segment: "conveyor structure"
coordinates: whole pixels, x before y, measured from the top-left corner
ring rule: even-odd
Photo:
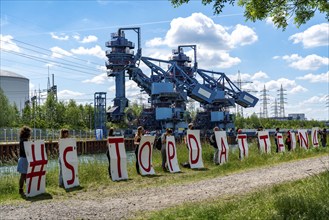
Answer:
[[[149,130],[155,130],[164,129],[168,127],[173,128],[177,134],[181,134],[187,126],[186,113],[187,96],[199,102],[204,111],[199,112],[195,120],[195,127],[201,129],[207,130],[217,126],[225,130],[234,128],[233,115],[229,113],[229,107],[235,107],[235,103],[246,108],[255,106],[258,101],[258,98],[238,88],[224,73],[198,69],[196,45],[182,45],[178,46],[177,50],[173,50],[172,57],[168,60],[164,60],[142,56],[142,50],[140,46],[140,28],[135,27],[133,28],[120,28],[117,33],[111,34],[111,41],[106,42],[106,47],[111,48],[105,52],[108,59],[106,63],[109,77],[115,77],[116,92],[113,106],[108,113],[108,120],[115,122],[119,122],[123,120],[125,114],[124,110],[128,105],[128,100],[125,95],[125,78],[127,77],[137,83],[138,86],[150,96],[149,100],[151,107],[144,110],[138,122]],[[134,42],[128,41],[125,37],[124,30],[134,30],[137,34],[138,45],[136,54],[132,51],[135,47]],[[184,48],[191,48],[194,52],[194,61],[193,66],[191,60],[184,52]],[[149,69],[150,73],[146,75],[139,66],[142,61]]]

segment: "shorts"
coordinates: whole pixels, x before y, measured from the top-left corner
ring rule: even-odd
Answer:
[[[23,174],[27,174],[28,168],[28,163],[27,158],[21,157],[20,157],[18,161],[17,170],[19,173]]]

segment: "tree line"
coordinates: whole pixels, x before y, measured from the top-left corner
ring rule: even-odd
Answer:
[[[41,106],[34,102],[27,104],[21,112],[20,112],[15,104],[11,105],[8,99],[4,94],[3,90],[0,87],[0,127],[20,127],[25,125],[42,129],[59,129],[64,128],[77,130],[94,129],[94,107],[86,103],[85,105],[79,104],[74,100],[72,99],[67,102],[61,101],[57,101],[55,97],[52,93],[49,93],[46,100]],[[309,120],[308,121],[294,120],[279,121],[274,119],[266,118],[259,118],[255,113],[250,116],[245,118],[239,115],[235,115],[235,124],[236,128],[254,129],[261,127],[268,129],[277,127],[290,129],[299,128],[325,127],[325,122],[321,121]],[[126,112],[129,118],[126,121],[119,124],[108,122],[107,127],[111,127],[123,129],[130,127],[130,128],[139,126],[138,123],[138,118],[142,112],[142,107],[136,103],[132,103],[127,109]],[[192,116],[192,122],[197,112],[192,111],[188,114]]]

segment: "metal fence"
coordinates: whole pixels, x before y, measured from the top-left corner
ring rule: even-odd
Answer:
[[[32,130],[31,139],[38,140],[36,139],[41,139],[46,141],[57,140],[59,139],[60,135],[60,130],[52,129],[45,129],[31,128]],[[0,142],[8,143],[9,142],[18,142],[19,138],[20,128],[0,128]],[[95,130],[69,130],[70,137],[73,137],[79,139],[77,140],[88,139],[95,139]]]

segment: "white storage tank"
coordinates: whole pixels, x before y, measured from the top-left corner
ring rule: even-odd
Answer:
[[[29,79],[19,74],[9,71],[4,70],[0,70],[0,87],[4,92],[9,101],[12,105],[15,103],[19,111],[20,111],[24,108],[25,104],[25,102],[29,100]]]

